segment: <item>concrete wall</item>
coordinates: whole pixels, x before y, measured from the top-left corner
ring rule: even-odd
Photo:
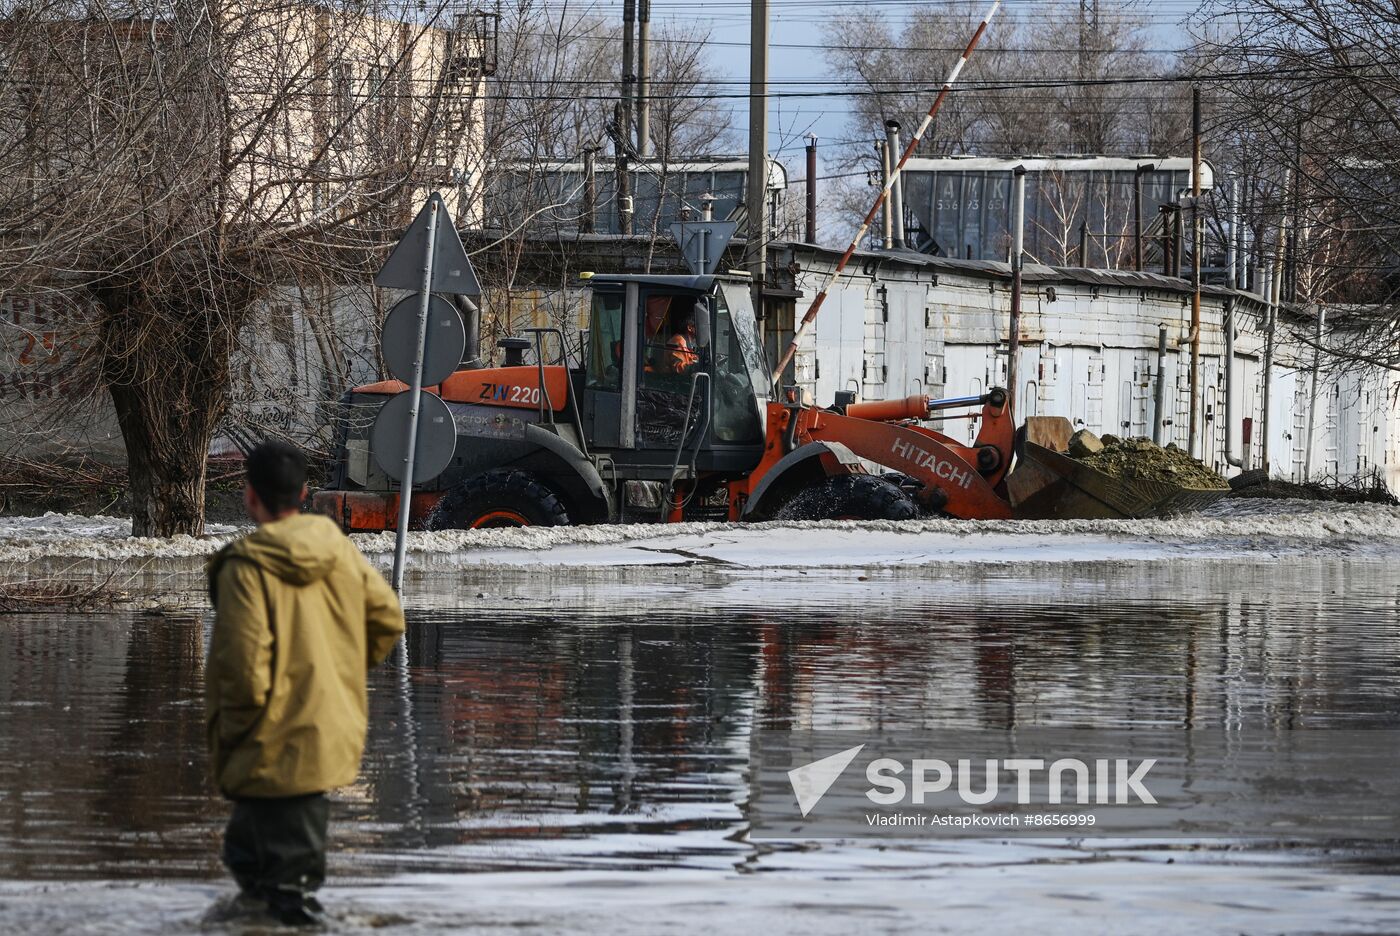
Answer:
[[[380,379],[383,375],[379,355],[379,324],[394,296],[376,291],[367,285],[343,286],[328,293],[310,293],[288,287],[275,296],[243,335],[243,346],[231,362],[230,400],[225,427],[212,446],[214,454],[232,453],[253,440],[270,436],[287,438],[311,449],[328,451],[334,443],[333,431],[336,408],[343,394],[354,386]]]
[[[239,441],[271,436],[286,437],[316,450],[331,445],[332,409],[351,386],[379,379],[378,330],[386,299],[364,284],[313,295],[288,287],[270,299],[245,330],[242,348],[231,361],[231,389],[225,431],[214,440],[214,455],[236,451]],[[0,457],[45,461],[84,456],[112,464],[125,463],[125,449],[110,401],[95,373],[95,363],[83,355],[90,345],[88,313],[57,302],[50,304],[0,299]]]
[[[1400,492],[1400,375],[1381,368],[1352,365],[1323,354],[1315,356],[1313,347],[1301,340],[1304,334],[1312,335],[1313,322],[1295,322],[1280,329],[1282,335],[1270,400],[1269,465],[1272,475],[1295,481],[1307,481],[1311,459],[1311,477],[1349,478],[1364,477],[1379,472],[1391,489]],[[1323,339],[1323,346],[1340,342],[1354,344],[1344,332],[1329,329]],[[1313,393],[1314,360],[1319,362],[1316,398]],[[1308,436],[1308,415],[1312,409],[1312,437]]]
[[[1188,439],[1191,294],[1183,281],[1149,274],[1078,272],[1033,266],[1026,269],[1018,375],[1018,417],[1055,414],[1098,433],[1151,437],[1159,419],[1162,441],[1185,447]],[[935,396],[967,396],[1007,382],[1008,277],[1006,265],[871,255],[857,259],[834,287],[796,356],[796,382],[826,406],[837,390],[857,390],[865,400],[924,393]],[[1238,472],[1227,463],[1227,430],[1232,454],[1253,468],[1264,464],[1263,302],[1256,296],[1211,287],[1203,296],[1199,417],[1201,458],[1223,474]],[[1330,476],[1348,480],[1379,470],[1393,490],[1400,491],[1400,377],[1377,368],[1339,364],[1324,355],[1313,438],[1313,477]],[[1292,480],[1305,480],[1307,407],[1311,393],[1311,351],[1290,340],[1290,328],[1281,325],[1273,379],[1268,449],[1271,473]],[[797,245],[779,252],[779,265],[795,269],[796,319],[802,318],[836,260],[831,253]],[[1234,309],[1234,420],[1227,428],[1224,323],[1227,308]],[[1166,397],[1159,409],[1155,396],[1159,328],[1167,329],[1168,349],[1164,364]],[[971,441],[976,422],[948,420],[943,431]],[[1246,420],[1251,423],[1248,452],[1244,444]]]

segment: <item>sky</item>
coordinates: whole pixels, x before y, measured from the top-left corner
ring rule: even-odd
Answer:
[[[787,163],[791,180],[801,178],[804,134],[815,133],[823,160],[835,155],[834,147],[865,146],[877,128],[859,132],[850,125],[847,105],[841,97],[790,97],[784,92],[844,90],[829,74],[821,48],[825,25],[833,15],[857,9],[879,11],[895,19],[917,6],[954,7],[961,11],[986,12],[990,0],[770,0],[770,61],[769,152]],[[722,83],[721,92],[734,94],[732,127],[736,131],[737,151],[743,152],[747,147],[747,85],[748,81],[751,0],[652,0],[653,34],[665,23],[681,27],[700,27],[709,31],[708,60]],[[1198,0],[1129,0],[1122,5],[1147,22],[1151,46],[1173,50],[1185,44],[1184,22],[1199,6]],[[1080,0],[1003,0],[1003,10],[1012,10],[1024,17],[1077,17]],[[622,0],[567,0],[567,11],[621,22]],[[961,47],[969,36],[948,36],[949,47]],[[564,8],[566,0],[551,0],[552,9]],[[948,55],[950,68],[955,57]]]

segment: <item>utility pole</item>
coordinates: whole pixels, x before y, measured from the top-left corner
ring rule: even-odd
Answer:
[[[1082,81],[1087,77],[1087,37],[1089,0],[1080,0],[1080,10],[1079,15],[1077,75],[1078,79]]]
[[[634,43],[636,16],[636,0],[624,0],[623,5],[623,55],[621,85],[621,137],[630,142],[634,136],[633,107],[635,92]]]
[[[1303,163],[1302,144],[1303,128],[1300,122],[1294,156],[1294,232],[1291,243],[1294,253],[1294,287],[1292,302],[1308,302],[1312,297],[1312,270],[1308,258],[1308,243],[1312,230],[1312,223],[1308,219],[1308,206],[1303,205]]]
[[[1249,223],[1250,211],[1246,209],[1250,199],[1250,189],[1246,182],[1245,193],[1240,194],[1240,205],[1235,217],[1235,283],[1231,284],[1239,290],[1247,290],[1252,269],[1249,263],[1250,246],[1249,237]]]
[[[895,178],[890,186],[890,194],[887,205],[887,211],[892,220],[891,239],[886,245],[887,249],[891,247],[901,249],[905,247],[904,214],[901,180]],[[897,120],[891,119],[886,121],[886,163],[888,167],[902,150],[899,133],[900,125]],[[886,182],[891,181],[887,173]]]
[[[1315,417],[1320,387],[1321,349],[1324,340],[1325,322],[1325,309],[1320,303],[1314,306],[1315,316],[1315,339],[1312,374],[1306,425],[1304,482],[1312,481],[1312,474],[1315,432]]]
[[[1201,107],[1199,86],[1192,89],[1192,272],[1192,290],[1189,387],[1190,409],[1188,424],[1188,453],[1195,457],[1200,457],[1199,432],[1201,321],[1201,256],[1203,249],[1202,215],[1200,210],[1202,145],[1201,134]]]
[[[1082,83],[1090,77],[1088,64],[1091,51],[1095,51],[1099,48],[1098,35],[1098,0],[1080,0],[1080,5],[1078,29],[1077,76]],[[1078,152],[1086,152],[1090,151],[1089,138],[1090,120],[1083,117],[1081,108],[1076,108],[1073,126],[1077,138],[1073,142]]]
[[[617,123],[621,132],[615,141],[615,176],[616,204],[619,234],[628,235],[632,234],[633,205],[630,189],[630,161],[627,151],[627,145],[622,114],[624,109],[619,105],[617,113]]]
[[[817,215],[817,136],[809,133],[806,138],[806,180],[805,184],[806,206],[806,220],[805,239],[807,243],[816,243]]]
[[[878,139],[875,144],[877,152],[881,165],[881,182],[882,190],[890,190],[891,161],[887,143]],[[893,239],[893,222],[889,198],[887,198],[881,212],[881,249],[890,249]]]
[[[1270,454],[1270,423],[1272,376],[1276,344],[1276,333],[1283,281],[1283,259],[1287,237],[1287,216],[1280,216],[1275,249],[1269,276],[1269,299],[1266,324],[1262,381],[1262,402],[1261,411],[1263,418],[1261,438],[1262,467],[1267,471],[1271,471]],[[1262,238],[1260,244],[1261,253],[1257,267],[1262,278],[1265,273]],[[1284,183],[1286,192],[1291,171],[1286,169]]]
[[[1285,276],[1286,284],[1284,296],[1290,302],[1298,302],[1297,290],[1301,240],[1300,234],[1301,224],[1301,184],[1302,180],[1301,161],[1301,141],[1303,130],[1303,123],[1301,119],[1296,122],[1292,171],[1293,183],[1289,200],[1291,204],[1289,237],[1285,262]]]
[[[1239,196],[1239,184],[1237,178],[1231,180],[1229,200],[1226,240],[1226,284],[1231,288],[1237,288],[1237,238],[1236,234],[1239,222],[1238,202]]]
[[[619,233],[629,236],[632,232],[633,205],[630,190],[630,160],[628,151],[631,146],[634,132],[633,116],[634,82],[634,40],[636,9],[636,0],[623,0],[623,20],[624,24],[621,92],[617,118],[618,132],[615,141],[617,166],[616,193],[619,227]]]
[[[648,156],[651,152],[651,146],[649,126],[649,96],[650,72],[649,40],[650,24],[650,0],[639,0],[638,35],[638,58],[637,103],[638,108],[637,131],[637,150],[640,156]]]
[[[767,216],[766,204],[768,173],[767,149],[768,123],[767,105],[769,12],[767,0],[751,0],[751,36],[749,92],[750,123],[747,198],[747,259],[753,282],[755,313],[763,319],[762,288],[766,278]]]
[[[1022,290],[1025,216],[1025,167],[1019,164],[1014,171],[1012,203],[1012,246],[1010,264],[1012,275],[1008,340],[1008,362],[1007,373],[1009,410],[1012,415],[1016,414]]]

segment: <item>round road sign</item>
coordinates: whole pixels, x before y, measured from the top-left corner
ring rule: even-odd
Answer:
[[[440,398],[425,391],[420,391],[416,453],[414,461],[413,483],[418,484],[437,477],[449,466],[455,452],[457,437],[454,420],[448,407]],[[411,392],[406,391],[393,396],[380,408],[371,432],[371,445],[380,468],[393,480],[402,481],[405,471],[410,411]]]
[[[437,296],[430,296],[423,362],[423,386],[429,386],[440,383],[457,369],[465,350],[465,330],[460,314],[449,302]],[[415,294],[399,301],[390,311],[383,326],[381,342],[384,359],[391,374],[411,386],[418,339],[418,315],[421,294]]]

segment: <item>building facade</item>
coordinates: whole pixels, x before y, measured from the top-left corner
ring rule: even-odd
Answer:
[[[122,438],[98,373],[101,316],[95,300],[106,276],[130,255],[149,271],[158,267],[140,252],[213,237],[255,253],[275,241],[266,266],[249,264],[266,297],[251,314],[233,358],[228,444],[261,431],[324,443],[329,408],[345,389],[377,374],[376,336],[386,296],[336,270],[355,267],[406,225],[430,191],[441,190],[458,224],[481,224],[486,78],[494,72],[494,17],[467,6],[407,10],[403,16],[290,0],[257,8],[220,7],[225,23],[184,23],[176,13],[158,20],[44,19],[14,14],[0,27],[0,225],[0,456],[35,458],[90,456],[117,462],[124,457]]]
[[[1278,316],[1265,413],[1265,359],[1268,304],[1259,295],[1206,285],[1202,295],[1197,456],[1224,475],[1267,465],[1273,476],[1296,481],[1329,477],[1348,483],[1378,474],[1393,491],[1400,492],[1400,376],[1382,368],[1314,355],[1309,339],[1315,320],[1286,311]],[[1186,449],[1189,436],[1191,289],[1187,280],[1154,274],[1031,265],[1025,268],[1016,416],[1059,415],[1096,433],[1154,438]],[[865,399],[896,398],[918,393],[937,397],[972,395],[1007,383],[1010,270],[1002,263],[873,252],[858,255],[834,287],[797,353],[792,379],[824,406],[840,391],[854,391]],[[801,295],[770,314],[770,350],[787,341],[840,255],[806,245],[776,245],[773,266],[789,271],[788,288]],[[950,422],[943,431],[971,441],[976,425]],[[1316,397],[1312,391],[1315,362],[1318,376]]]

